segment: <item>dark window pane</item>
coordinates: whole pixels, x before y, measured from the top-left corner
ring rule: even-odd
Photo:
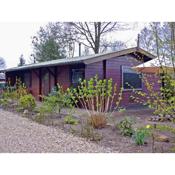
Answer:
[[[84,79],[84,71],[81,69],[73,69],[72,72],[72,84],[77,85],[79,85],[77,84],[81,81],[80,80]]]
[[[124,89],[133,89],[131,88],[137,89],[141,89],[142,87],[142,83],[141,76],[140,74],[132,73],[123,73],[123,85]]]
[[[25,83],[26,87],[30,88],[28,87],[31,87],[30,74],[31,73],[25,73],[24,76],[24,85]]]

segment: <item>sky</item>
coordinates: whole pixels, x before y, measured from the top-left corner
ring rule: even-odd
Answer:
[[[7,68],[12,67],[16,67],[19,61],[19,58],[22,53],[25,59],[26,59],[26,63],[30,63],[30,55],[32,51],[31,37],[34,36],[41,26],[45,26],[48,22],[22,22],[18,23],[12,22],[14,23],[7,22],[9,23],[2,23],[1,21],[0,26],[0,57],[4,58],[6,62],[6,66]],[[137,36],[140,31],[146,24],[144,23],[132,23],[131,26],[130,30],[116,32],[114,36],[112,36],[118,40],[120,40],[126,42],[127,46],[130,47],[136,46],[136,41]]]

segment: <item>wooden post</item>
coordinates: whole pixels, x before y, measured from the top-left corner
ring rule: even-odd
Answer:
[[[55,72],[54,75],[55,73],[54,78],[54,83],[56,87],[57,85],[57,65],[55,68]]]
[[[103,60],[103,79],[106,79],[106,60]]]
[[[39,99],[41,102],[42,98],[41,99],[42,92],[42,68],[39,68],[39,96],[40,94]]]

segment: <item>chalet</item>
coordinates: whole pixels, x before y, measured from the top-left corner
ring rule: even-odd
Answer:
[[[95,54],[96,55],[85,56],[70,58],[61,59],[38,63],[32,64],[6,69],[6,80],[10,81],[13,86],[15,83],[16,77],[20,78],[26,85],[34,96],[39,100],[39,95],[47,95],[58,82],[65,89],[71,86],[77,86],[79,79],[88,79],[97,75],[102,79],[107,79],[112,78],[115,83],[119,86],[124,88],[122,104],[125,106],[133,105],[133,101],[129,98],[131,94],[132,90],[128,85],[128,83],[138,90],[144,90],[145,89],[139,74],[132,69],[131,67],[139,65],[141,63],[146,62],[156,57],[148,52],[142,49],[137,47],[125,49],[124,50],[107,53]]]

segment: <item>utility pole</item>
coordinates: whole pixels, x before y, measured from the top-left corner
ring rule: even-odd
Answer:
[[[137,41],[137,48],[140,48],[140,34],[138,34]]]
[[[81,55],[81,43],[79,43],[79,58]]]

